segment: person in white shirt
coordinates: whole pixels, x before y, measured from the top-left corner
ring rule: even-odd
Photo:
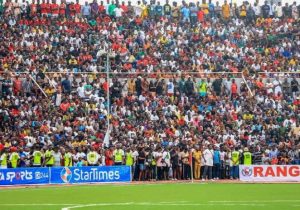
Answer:
[[[170,153],[168,148],[165,148],[163,152],[162,157],[163,158],[165,163],[164,170],[164,180],[168,180],[169,178],[169,170],[171,165],[170,156],[171,158]]]
[[[204,150],[203,155],[204,165],[204,169],[202,177],[202,181],[204,181],[207,177],[210,180],[212,180],[212,174],[213,160],[213,156],[214,152],[212,148],[212,146],[210,143],[207,148]]]
[[[115,17],[118,18],[122,17],[123,12],[124,12],[122,8],[120,7],[116,7],[114,10],[115,14]]]

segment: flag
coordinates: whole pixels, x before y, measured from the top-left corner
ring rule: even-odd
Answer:
[[[109,147],[110,132],[110,130],[108,126],[104,139],[104,142],[103,147]]]

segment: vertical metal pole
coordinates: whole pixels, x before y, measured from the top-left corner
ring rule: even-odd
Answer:
[[[110,60],[109,59],[109,53],[107,53],[107,61],[106,65],[107,81],[107,130],[108,140],[108,144],[109,144],[110,130],[110,87],[109,70],[110,66],[109,65]],[[109,146],[109,145],[105,145],[108,146]]]

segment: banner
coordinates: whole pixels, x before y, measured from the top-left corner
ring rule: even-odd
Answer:
[[[49,184],[49,177],[50,179],[49,173],[49,169],[47,168],[14,168],[16,169],[11,168],[9,169],[0,169],[0,185],[16,185],[37,184]]]
[[[300,165],[252,165],[250,166],[240,165],[239,168],[240,181],[259,182],[300,182]]]
[[[71,183],[69,184],[78,183],[90,183],[113,182],[127,182],[131,181],[131,168],[128,166],[114,166],[108,167],[102,166],[104,167],[65,167],[51,168],[51,178],[50,180],[51,184],[56,184]]]

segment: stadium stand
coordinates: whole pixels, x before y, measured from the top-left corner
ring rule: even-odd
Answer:
[[[294,3],[286,5],[265,3],[252,5],[247,2],[238,5],[225,2],[167,3],[162,5],[157,1],[149,4],[139,2],[135,5],[115,1],[84,3],[45,1],[28,3],[8,0],[4,3],[0,0],[0,69],[1,73],[0,88],[0,160],[2,168],[58,166],[131,165],[134,180],[191,179],[221,179],[238,178],[238,164],[300,164],[300,124],[299,111],[300,101],[298,77],[300,50],[299,28],[300,5]]]

